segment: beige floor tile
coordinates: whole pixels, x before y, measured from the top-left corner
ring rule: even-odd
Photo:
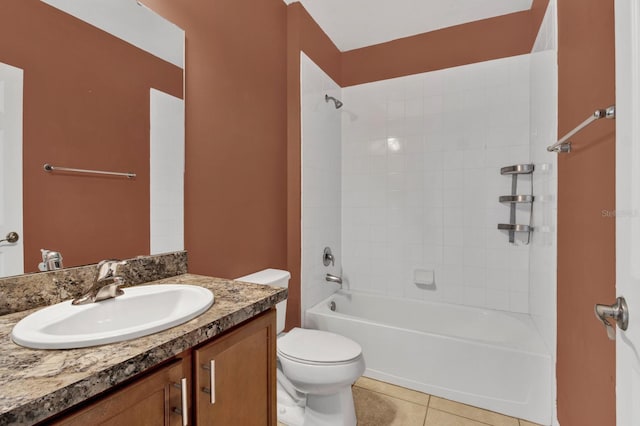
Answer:
[[[355,386],[370,390],[417,404],[427,406],[429,402],[429,395],[419,392],[394,385],[369,378],[365,377],[361,377],[356,381]]]
[[[429,405],[429,409],[433,408],[438,410],[481,422],[494,426],[519,426],[518,419],[493,412],[477,408],[467,405],[432,396]]]
[[[400,399],[358,387],[353,387],[353,394],[358,422],[358,426],[422,426],[425,419],[427,410],[426,406],[416,404]]]
[[[425,426],[487,426],[487,424],[479,422],[463,417],[458,416],[453,414],[441,411],[429,407],[424,425]]]
[[[520,424],[520,426],[539,426],[541,425],[524,420],[519,420]]]

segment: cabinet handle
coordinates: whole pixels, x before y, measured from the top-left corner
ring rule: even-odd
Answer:
[[[210,365],[202,364],[202,368],[209,371],[210,377],[210,388],[202,387],[201,391],[210,395],[210,402],[212,405],[215,404],[215,360],[210,360]]]
[[[188,426],[188,417],[187,394],[187,378],[182,378],[179,384],[174,382],[173,386],[180,389],[181,395],[181,408],[174,408],[172,411],[182,416],[182,426]]]

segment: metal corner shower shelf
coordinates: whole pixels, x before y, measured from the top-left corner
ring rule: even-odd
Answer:
[[[534,164],[517,164],[512,166],[504,167],[500,170],[501,175],[512,175],[511,195],[499,196],[499,203],[510,204],[510,219],[509,223],[501,223],[497,225],[497,229],[508,231],[510,244],[515,242],[515,232],[527,232],[527,245],[530,240],[530,234],[533,229],[531,225],[531,218],[534,198],[533,193],[533,180],[531,180],[531,185],[530,194],[517,194],[517,184],[518,176],[533,173],[534,169]],[[530,203],[529,218],[529,224],[516,224],[516,205],[522,203]]]

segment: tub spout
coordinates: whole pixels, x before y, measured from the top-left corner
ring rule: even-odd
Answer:
[[[325,281],[337,283],[341,285],[342,285],[342,278],[331,274],[327,273],[325,279],[327,280]]]

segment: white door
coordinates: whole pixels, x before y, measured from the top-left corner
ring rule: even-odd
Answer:
[[[640,425],[640,231],[640,2],[636,0],[615,0],[616,53],[616,217],[616,294],[626,299],[629,315],[629,323],[626,331],[616,330],[616,409],[617,425],[622,426]],[[608,304],[614,301],[599,301]]]
[[[23,274],[23,257],[22,222],[23,212],[22,189],[22,134],[23,112],[23,70],[4,64],[0,62],[0,241],[10,232],[16,232],[19,236],[18,242],[10,243],[6,241],[0,242],[0,277]]]

